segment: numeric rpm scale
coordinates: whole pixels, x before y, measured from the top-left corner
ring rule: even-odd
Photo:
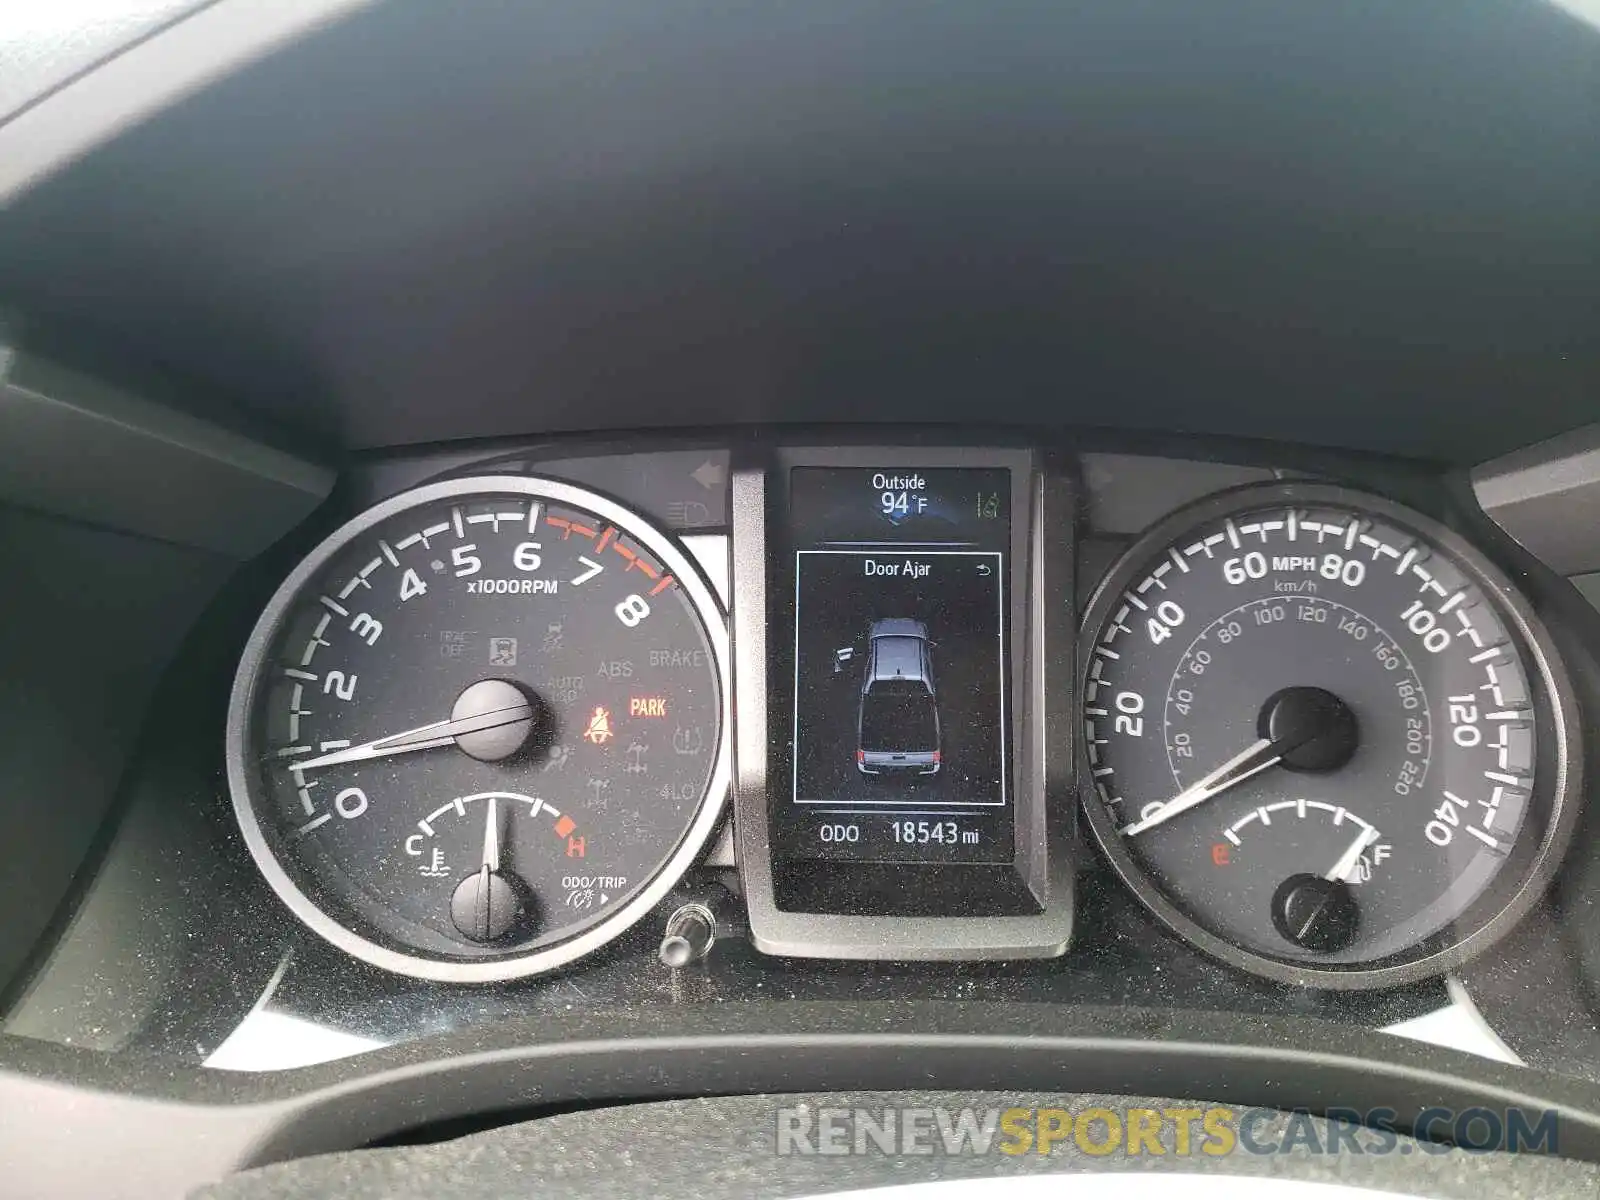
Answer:
[[[469,983],[506,979],[552,969],[611,940],[649,911],[688,867],[715,825],[728,784],[726,626],[719,604],[683,550],[642,518],[601,496],[555,481],[508,476],[455,480],[405,493],[352,520],[315,549],[274,595],[250,640],[231,695],[227,753],[230,790],[246,841],[271,886],[308,926],[349,953],[386,969],[425,978]]]
[[[1531,906],[1554,870],[1571,829],[1579,765],[1568,749],[1575,718],[1572,699],[1549,641],[1523,600],[1487,561],[1435,521],[1374,497],[1317,485],[1271,485],[1214,497],[1163,522],[1128,552],[1096,594],[1081,641],[1085,810],[1107,858],[1151,910],[1179,934],[1231,963],[1281,981],[1347,988],[1397,983],[1442,971],[1488,943]]]

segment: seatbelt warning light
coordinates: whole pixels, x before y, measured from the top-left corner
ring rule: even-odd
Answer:
[[[584,739],[595,745],[603,745],[613,737],[610,711],[602,706],[596,706],[582,735]]]

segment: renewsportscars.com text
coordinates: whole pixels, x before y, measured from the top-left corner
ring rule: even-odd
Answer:
[[[1396,1109],[1329,1109],[1320,1118],[1306,1111],[1208,1106],[1151,1108],[1090,1106],[1079,1109],[1044,1107],[919,1107],[839,1108],[798,1105],[775,1111],[775,1150],[780,1156],[921,1155],[976,1156],[1074,1153],[1092,1156],[1225,1156],[1235,1154],[1269,1155],[1294,1153],[1374,1155],[1451,1152],[1452,1147],[1473,1151],[1534,1151],[1558,1154],[1558,1119],[1554,1111],[1429,1108],[1419,1113],[1407,1137],[1400,1132]]]

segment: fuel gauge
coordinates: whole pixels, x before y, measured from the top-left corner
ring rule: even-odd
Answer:
[[[1246,936],[1271,946],[1274,933],[1285,949],[1298,948],[1331,955],[1350,947],[1360,930],[1363,892],[1392,856],[1392,846],[1371,823],[1336,803],[1301,796],[1259,806],[1246,812],[1222,831],[1221,839],[1211,846],[1212,866],[1234,871],[1232,891],[1241,898],[1240,920],[1253,926]]]

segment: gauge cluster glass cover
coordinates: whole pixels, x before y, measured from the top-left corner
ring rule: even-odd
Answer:
[[[1109,860],[1145,903],[1179,934],[1232,963],[1279,980],[1339,987],[1377,986],[1438,973],[1485,945],[1536,900],[1570,834],[1578,764],[1568,750],[1574,718],[1570,693],[1554,653],[1531,611],[1492,565],[1441,525],[1389,502],[1332,487],[1296,484],[1244,489],[1202,502],[1162,522],[1127,553],[1102,585],[1086,619],[1081,649],[1085,812]]]
[[[260,620],[236,679],[230,712],[228,766],[235,809],[253,856],[278,894],[310,927],[356,957],[407,975],[464,982],[506,979],[551,968],[605,943],[647,912],[685,869],[713,827],[728,784],[726,631],[720,608],[695,567],[669,538],[609,499],[566,484],[509,476],[449,481],[397,496],[335,531],[283,584]]]

